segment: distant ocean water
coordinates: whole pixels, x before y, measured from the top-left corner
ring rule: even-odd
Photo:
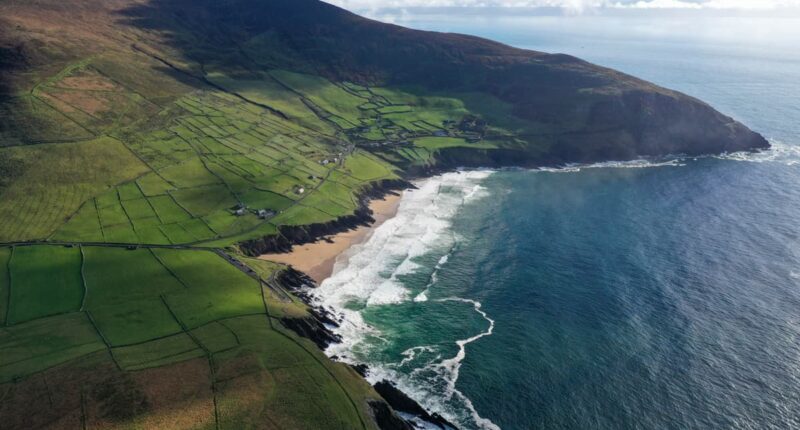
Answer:
[[[340,331],[345,341],[327,352],[370,365],[372,379],[390,378],[424,405],[469,429],[777,429],[800,428],[800,103],[800,19],[689,18],[681,23],[657,17],[541,17],[474,19],[431,15],[407,18],[399,23],[413,27],[478,34],[527,48],[569,53],[699,97],[770,138],[775,148],[763,153],[701,158],[654,160],[555,169],[449,173],[426,180],[404,197],[397,216],[379,227],[368,241],[349,250],[349,260],[338,262],[334,275],[315,292],[318,301],[346,315]]]

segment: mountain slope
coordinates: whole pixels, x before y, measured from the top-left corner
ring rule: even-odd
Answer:
[[[692,154],[741,150],[766,146],[766,142],[739,123],[719,113],[700,101],[609,69],[599,67],[566,55],[554,55],[519,49],[472,36],[416,31],[368,20],[332,6],[313,0],[290,1],[276,0],[267,2],[251,0],[226,3],[222,6],[197,7],[210,13],[197,13],[185,2],[165,1],[128,9],[123,12],[131,25],[176,34],[169,44],[199,62],[231,67],[291,68],[321,75],[337,81],[387,85],[418,85],[428,90],[477,91],[485,92],[511,104],[513,115],[537,125],[532,132],[551,131],[559,135],[552,153],[563,161],[578,161],[676,153]],[[165,19],[164,10],[181,19]]]
[[[147,2],[86,3],[80,11],[62,11],[51,2],[33,2],[29,14],[46,17],[49,10],[79,46],[84,40],[97,47],[81,46],[81,50],[108,49],[104,44],[124,52],[133,44],[145,45],[202,75],[202,67],[246,74],[261,70],[280,68],[320,75],[335,81],[387,86],[415,86],[425,91],[484,92],[512,105],[511,113],[529,124],[524,130],[516,130],[528,143],[546,140],[551,161],[581,161],[653,156],[675,153],[699,154],[767,147],[764,139],[698,100],[569,56],[522,50],[472,36],[417,31],[369,20],[316,0],[239,0],[226,2],[175,0],[155,0]],[[80,25],[88,18],[91,28]]]

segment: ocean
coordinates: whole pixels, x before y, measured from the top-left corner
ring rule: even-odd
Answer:
[[[483,17],[431,13],[393,17],[400,24],[416,28],[477,34],[525,48],[572,54],[696,96],[766,136],[774,148],[762,153],[610,163],[556,169],[453,172],[418,182],[419,189],[405,194],[396,217],[379,226],[367,241],[350,249],[336,264],[334,274],[314,292],[317,301],[343,314],[344,322],[338,330],[345,342],[330,347],[327,354],[370,365],[370,380],[391,379],[420,403],[467,429],[800,429],[800,114],[800,18],[683,16],[679,19],[661,14]]]

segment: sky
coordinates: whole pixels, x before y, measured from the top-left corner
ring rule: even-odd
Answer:
[[[800,8],[800,0],[325,0],[330,3],[354,11],[365,11],[386,8],[418,8],[441,7],[460,7],[469,8],[484,7],[549,8],[561,8],[568,11],[579,12],[601,9],[656,9],[727,10],[773,10],[787,8]]]

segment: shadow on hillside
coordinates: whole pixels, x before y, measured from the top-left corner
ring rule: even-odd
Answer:
[[[334,23],[339,16],[349,13],[324,3],[313,0],[232,0],[223,2],[208,0],[151,0],[119,11],[120,23],[146,31],[158,42],[168,46],[187,58],[204,65],[229,69],[261,68],[265,65],[276,66],[286,62],[298,63],[299,58],[291,59],[292,53],[309,47],[308,42],[301,46],[290,46],[292,37],[298,33],[315,34],[317,29]]]
[[[10,80],[12,74],[16,71],[23,68],[25,63],[25,59],[21,52],[20,48],[11,46],[0,46],[0,102],[10,97],[13,90]],[[0,40],[9,40],[0,31]]]
[[[232,0],[223,2],[208,0],[152,0],[119,11],[120,22],[158,36],[159,42],[167,45],[196,62],[226,71],[240,72],[254,69],[281,68],[317,74],[336,81],[414,83],[438,89],[480,85],[483,81],[490,61],[495,63],[495,70],[503,69],[518,73],[505,67],[527,57],[537,57],[542,54],[521,50],[488,40],[466,35],[417,31],[369,20],[318,0]],[[491,73],[500,82],[507,81],[500,73]]]

